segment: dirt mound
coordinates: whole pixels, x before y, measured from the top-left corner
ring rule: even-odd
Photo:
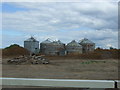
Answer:
[[[2,55],[3,57],[8,56],[16,56],[25,55],[29,55],[29,51],[22,47],[16,44],[12,44],[14,45],[10,45],[10,46],[5,48],[5,49],[2,50]]]

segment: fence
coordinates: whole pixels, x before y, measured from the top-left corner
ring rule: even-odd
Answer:
[[[10,85],[26,86],[36,86],[51,87],[68,87],[83,88],[120,88],[120,81],[116,80],[81,80],[65,79],[39,79],[23,78],[0,78],[0,80],[3,82],[0,84],[4,85],[8,85],[12,86]]]

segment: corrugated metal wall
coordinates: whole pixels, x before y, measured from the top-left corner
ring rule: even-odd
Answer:
[[[62,55],[60,56],[65,55],[65,44],[60,43],[56,41],[54,41],[50,43],[41,43],[40,46],[41,53],[47,55]]]
[[[83,48],[83,53],[93,52],[95,49],[95,44],[82,44]]]
[[[85,38],[78,44],[82,45],[83,49],[83,53],[93,52],[95,49],[95,43],[94,43],[86,38]]]
[[[79,44],[74,40],[72,41],[66,45],[66,50],[67,54],[75,54],[73,55],[77,54],[81,54],[82,52],[82,46]]]
[[[24,48],[25,48],[31,52],[31,53],[38,54],[39,52],[39,41],[32,40],[34,41],[30,40],[31,41],[27,40],[25,41],[24,42]]]
[[[32,52],[33,53],[38,54],[40,52],[41,54],[50,55],[56,55],[63,56],[67,54],[78,54],[85,53],[89,52],[94,51],[95,47],[95,43],[94,43],[91,41],[87,39],[84,39],[79,43],[74,40],[69,43],[66,45],[59,40],[57,41],[52,41],[54,42],[49,41],[49,39],[46,40],[40,43],[40,51],[39,48],[39,41],[36,40],[32,37],[30,38],[25,41],[24,42],[24,48],[25,48]]]

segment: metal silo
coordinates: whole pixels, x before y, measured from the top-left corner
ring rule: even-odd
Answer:
[[[40,43],[40,53],[43,54],[48,54],[48,52],[49,46],[51,42],[50,39],[48,39]]]
[[[94,43],[86,38],[85,38],[81,40],[79,44],[82,45],[83,49],[83,53],[85,53],[89,52],[94,51],[95,47],[95,43]]]
[[[63,43],[59,40],[58,41],[54,41],[50,44],[49,53],[51,55],[55,55],[64,56],[65,54],[65,44]]]
[[[65,44],[63,44],[60,40],[51,42],[48,38],[47,40],[43,41],[40,45],[41,49],[40,50],[42,54],[49,55],[65,55]]]
[[[24,48],[26,48],[28,50],[33,54],[38,54],[39,52],[39,41],[38,41],[34,38],[32,37],[24,41]]]
[[[75,55],[83,53],[82,52],[82,46],[74,40],[72,41],[66,45],[66,50],[67,54],[70,54]]]

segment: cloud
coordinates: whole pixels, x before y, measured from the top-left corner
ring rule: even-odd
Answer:
[[[61,32],[56,32],[48,34],[49,33],[43,34],[39,34],[41,33],[33,35],[39,42],[41,42],[47,39],[48,38],[52,39],[53,40],[58,40],[58,39],[62,41],[62,42],[66,44],[71,41],[74,40],[78,41],[78,43],[81,39],[86,38],[90,39],[91,40],[96,43],[96,47],[109,48],[108,44],[109,45],[110,45],[114,47],[118,47],[118,33],[117,31],[109,30],[91,30],[87,31],[83,30],[80,30],[76,31],[71,31],[63,33]],[[26,35],[22,34],[24,35],[15,35],[17,36],[9,35],[3,35],[3,45],[7,45],[7,46],[11,43],[9,42],[15,43],[19,43],[22,47],[23,45],[23,41],[30,37],[30,35]],[[9,40],[8,38],[9,36]]]
[[[38,27],[39,30],[45,28],[45,26],[46,26],[51,29],[61,28],[62,27],[66,29],[65,27],[69,27],[74,28],[74,25],[80,27],[89,27],[95,29],[109,28],[113,28],[113,29],[117,27],[117,6],[111,3],[39,3],[19,3],[14,5],[19,5],[23,8],[24,7],[31,9],[31,10],[20,12],[13,13],[11,16],[11,13],[7,14],[9,13],[2,14],[4,15],[3,18],[6,22],[6,19],[8,23],[5,22],[8,26],[9,23],[10,27],[12,23],[16,27],[21,26],[21,23],[25,22],[23,23],[26,25],[27,25],[27,27],[23,27],[27,29],[29,29],[31,28],[28,28],[28,24],[29,25],[33,26],[33,28]],[[15,22],[10,23],[13,19]],[[57,22],[55,21],[53,20],[57,20]],[[111,10],[106,10],[109,9]],[[4,18],[5,16],[5,20]],[[109,19],[109,23],[108,21]],[[18,27],[20,28],[22,27]],[[23,31],[23,28],[22,29]]]
[[[117,25],[118,27],[117,19],[118,21],[117,12],[117,3],[113,3],[108,1],[107,2],[101,3],[96,2],[88,3],[71,3],[63,2],[65,3],[60,2],[54,3],[35,3],[31,2],[27,3],[7,3],[17,7],[21,8],[25,8],[28,10],[20,10],[10,13],[12,12],[5,12],[1,13],[3,14],[2,20],[3,18],[3,25],[2,23],[3,29],[4,30],[10,31],[12,30],[25,33],[23,35],[27,36],[34,35],[41,41],[43,41],[43,39],[51,37],[51,38],[56,39],[61,39],[66,43],[74,39],[78,40],[83,38],[84,37],[90,38],[91,39],[97,43],[99,47],[99,45],[103,47],[108,47],[108,44],[110,44],[116,47],[117,47],[117,39],[116,41],[117,35]],[[18,40],[22,38],[17,38]],[[109,43],[107,39],[111,40],[109,41]],[[105,45],[104,43],[107,41],[107,42]],[[16,37],[14,36],[9,36],[12,37]],[[22,40],[26,38],[24,36],[24,38]],[[14,38],[10,41],[14,40]]]

